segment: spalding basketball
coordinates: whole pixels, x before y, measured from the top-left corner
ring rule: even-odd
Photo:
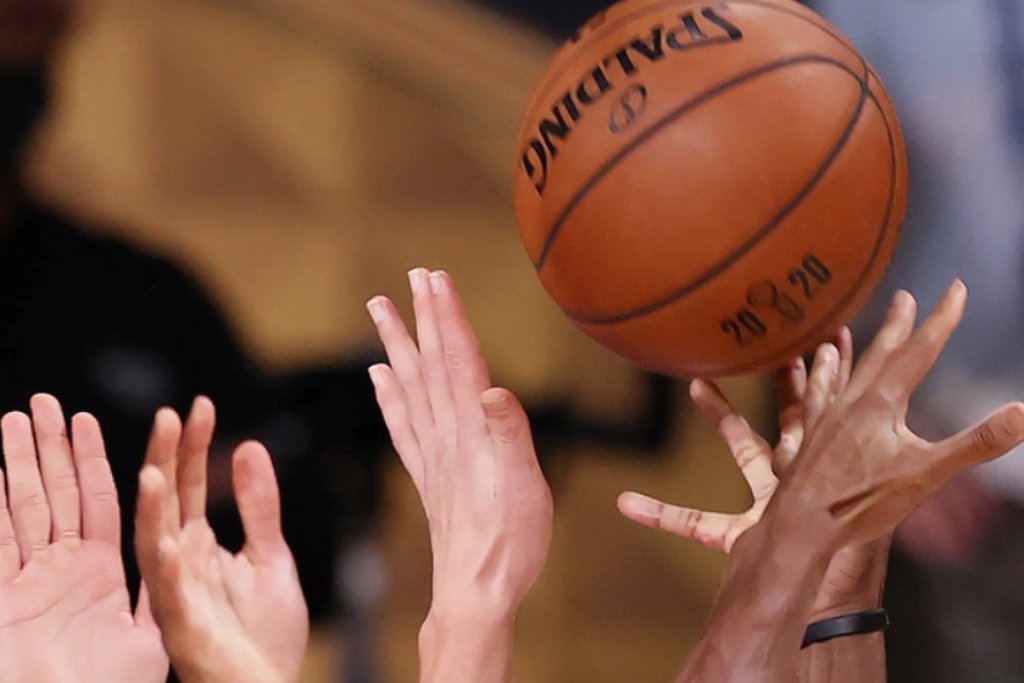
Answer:
[[[904,145],[896,113],[879,77],[847,38],[817,14],[788,0],[728,0],[724,2],[626,0],[596,17],[556,55],[527,108],[519,137],[516,208],[526,249],[545,288],[574,322],[597,341],[645,368],[681,377],[710,377],[768,370],[828,339],[860,310],[887,267],[905,211],[908,180]]]

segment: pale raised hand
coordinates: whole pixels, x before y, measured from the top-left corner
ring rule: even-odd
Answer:
[[[546,560],[552,531],[552,498],[537,460],[525,412],[510,391],[491,388],[487,367],[449,275],[417,268],[410,273],[418,342],[413,340],[390,300],[380,296],[367,303],[390,362],[370,369],[379,403],[395,447],[421,499],[428,520],[433,558],[433,594],[430,612],[421,633],[422,681],[505,681],[511,676],[511,623],[524,596],[537,579]]]
[[[174,668],[185,683],[249,683],[292,683],[298,679],[308,638],[308,615],[293,557],[281,533],[280,496],[270,455],[260,443],[246,442],[235,451],[232,463],[234,491],[246,536],[245,547],[236,556],[219,546],[206,518],[207,461],[214,428],[214,406],[208,399],[198,398],[184,427],[176,413],[168,408],[157,413],[140,481],[135,544],[144,581],[151,589],[153,610]]]
[[[169,664],[150,611],[144,590],[134,615],[131,610],[120,549],[120,521],[118,499],[99,424],[90,414],[78,414],[72,419],[70,440],[60,404],[50,395],[37,395],[31,399],[31,418],[21,413],[7,414],[0,425],[6,468],[6,490],[0,475],[0,681],[7,683],[63,683],[67,682],[154,683],[165,681]]]

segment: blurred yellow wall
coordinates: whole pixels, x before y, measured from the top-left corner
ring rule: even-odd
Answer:
[[[59,71],[59,107],[38,149],[31,174],[40,192],[86,219],[184,262],[208,285],[256,356],[274,368],[332,360],[375,344],[361,304],[374,293],[388,293],[404,304],[404,272],[418,264],[448,268],[459,281],[496,377],[527,397],[570,396],[593,412],[617,416],[636,401],[637,373],[586,339],[569,324],[541,290],[518,241],[511,201],[513,142],[520,108],[555,46],[526,29],[465,3],[421,0],[98,0],[90,4]],[[636,488],[693,505],[739,510],[747,498],[728,455],[691,416],[679,415],[679,431],[666,457],[648,465],[618,453],[574,453],[556,473],[557,526],[551,563],[520,619],[520,680],[541,683],[667,680],[695,640],[722,567],[720,557],[627,525],[614,511],[614,499],[622,488]],[[429,597],[429,552],[419,505],[399,468],[389,478],[389,507],[377,540],[390,562],[392,586],[382,617],[379,656],[386,683],[415,679],[415,635]],[[742,404],[755,413],[761,396],[756,384],[733,383]],[[320,646],[310,680],[324,680],[335,656]]]

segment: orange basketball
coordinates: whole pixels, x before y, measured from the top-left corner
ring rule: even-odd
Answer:
[[[876,73],[847,38],[817,14],[789,0],[729,0],[722,2],[679,0],[625,0],[593,19],[554,59],[526,110],[518,141],[520,155],[516,178],[516,207],[525,246],[544,286],[570,318],[595,340],[647,369],[683,377],[710,377],[769,370],[831,337],[861,309],[890,261],[905,211],[908,180],[904,144],[895,110]]]

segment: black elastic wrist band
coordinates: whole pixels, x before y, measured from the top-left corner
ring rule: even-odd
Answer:
[[[806,629],[802,645],[803,649],[813,644],[827,641],[838,637],[861,634],[866,634],[881,631],[889,626],[889,620],[885,608],[838,616],[812,623]]]

